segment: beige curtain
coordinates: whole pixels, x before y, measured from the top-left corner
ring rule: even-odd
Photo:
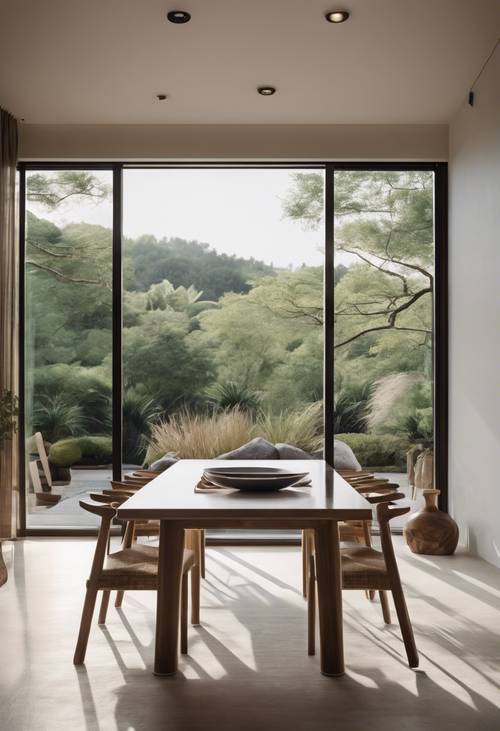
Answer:
[[[17,133],[17,123],[14,117],[0,107],[0,387],[2,391],[6,389],[18,394],[18,309],[17,305],[18,289],[17,283],[18,263],[18,244],[16,232],[16,171],[18,140]],[[18,461],[17,438],[6,440],[0,445],[0,540],[15,536],[17,519],[18,493],[17,477]]]

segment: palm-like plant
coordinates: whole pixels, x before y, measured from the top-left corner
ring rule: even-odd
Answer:
[[[257,413],[260,409],[261,405],[261,395],[256,391],[254,391],[243,385],[238,384],[232,381],[229,381],[222,384],[218,384],[210,389],[207,393],[210,401],[220,410],[224,410],[238,408],[243,411],[253,414]]]
[[[54,396],[42,396],[34,408],[32,421],[34,430],[42,433],[44,440],[51,442],[55,442],[66,437],[85,434],[86,419],[80,406],[73,404],[69,404],[62,395],[58,394]]]
[[[123,461],[135,464],[141,464],[146,452],[148,439],[153,425],[157,423],[162,413],[161,407],[152,399],[129,390],[125,392],[123,400]]]
[[[334,433],[357,433],[366,431],[366,424],[367,408],[370,395],[370,387],[367,383],[362,385],[344,387],[335,393],[334,400]]]

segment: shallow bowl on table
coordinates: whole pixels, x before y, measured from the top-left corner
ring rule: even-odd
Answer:
[[[266,491],[279,490],[293,485],[302,481],[308,473],[293,473],[283,470],[264,471],[264,469],[257,470],[257,467],[252,472],[242,474],[241,468],[229,468],[227,470],[221,468],[219,469],[209,469],[204,471],[204,477],[216,486],[221,487],[235,488],[240,490],[249,491]]]
[[[281,468],[252,466],[250,467],[210,467],[205,469],[204,472],[208,475],[215,474],[223,476],[252,477],[263,477],[292,476],[305,473],[294,472]]]

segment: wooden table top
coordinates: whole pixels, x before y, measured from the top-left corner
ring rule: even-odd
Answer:
[[[293,519],[369,520],[372,516],[372,506],[323,460],[199,460],[181,460],[147,484],[119,507],[117,517],[123,519],[161,519],[165,520],[214,519],[252,519],[256,520]],[[195,487],[205,469],[221,466],[232,467],[277,467],[296,472],[308,472],[312,482],[311,487],[286,488],[279,491],[256,493],[233,491],[209,492],[203,493],[195,492]]]

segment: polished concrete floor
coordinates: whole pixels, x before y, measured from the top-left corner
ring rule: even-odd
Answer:
[[[32,539],[4,544],[4,555],[10,574],[8,583],[0,589],[0,728],[4,731],[152,731],[161,730],[246,731],[285,730],[420,731],[500,731],[500,571],[464,554],[444,558],[413,556],[397,538],[399,560],[421,658],[419,671],[408,669],[397,625],[384,627],[378,603],[369,603],[360,591],[344,595],[346,675],[340,679],[321,676],[318,657],[307,657],[305,604],[300,594],[300,556],[298,548],[209,547],[202,601],[202,627],[190,630],[190,654],[181,660],[178,676],[160,679],[152,675],[155,595],[138,592],[127,594],[122,611],[110,609],[107,628],[93,627],[85,667],[74,668],[72,657],[93,543],[90,539]]]

